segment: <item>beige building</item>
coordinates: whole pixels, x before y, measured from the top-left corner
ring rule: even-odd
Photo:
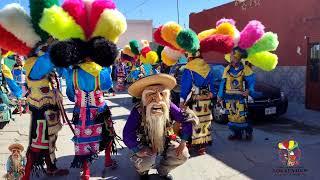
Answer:
[[[119,48],[123,48],[126,45],[132,40],[134,39],[139,40],[147,40],[151,42],[153,39],[153,29],[152,25],[153,21],[151,20],[127,20],[128,27],[126,32],[121,36],[117,44]]]

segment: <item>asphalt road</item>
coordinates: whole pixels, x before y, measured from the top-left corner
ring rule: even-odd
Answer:
[[[214,124],[213,133],[213,144],[209,147],[207,155],[193,157],[185,164],[179,167],[172,172],[173,176],[178,180],[220,180],[257,179],[261,180],[280,179],[312,179],[316,180],[320,179],[319,163],[320,143],[320,126],[311,126],[284,118],[259,121],[254,123],[254,138],[252,142],[242,141],[233,142],[226,139],[229,134],[227,126],[218,124]],[[9,154],[7,148],[11,143],[18,142],[26,146],[28,142],[29,121],[29,115],[16,116],[16,121],[10,123],[0,130],[0,175],[2,176],[5,172],[5,163]],[[104,169],[103,164],[104,154],[102,153],[98,160],[91,166],[92,179],[113,179],[130,180],[139,179],[128,158],[129,151],[126,147],[123,149],[119,149],[118,154],[112,157],[119,162],[119,167],[114,170],[109,169],[106,171],[105,178],[102,178]],[[117,134],[122,136],[122,130],[132,106],[131,99],[128,94],[123,93],[107,99],[110,105]],[[298,142],[302,153],[299,167],[289,168],[282,165],[278,157],[278,142],[282,141],[287,139],[293,139]],[[68,168],[73,157],[74,151],[73,143],[71,141],[72,133],[66,125],[59,134],[57,145],[58,166]],[[45,176],[32,179],[79,179],[79,169],[70,169],[70,175],[62,178],[49,178]],[[71,118],[72,108],[73,104],[65,99],[65,105],[69,117]],[[305,171],[301,176],[291,172],[304,170]],[[281,171],[291,171],[280,174]],[[155,174],[152,179],[158,179]],[[150,173],[156,173],[155,169]]]

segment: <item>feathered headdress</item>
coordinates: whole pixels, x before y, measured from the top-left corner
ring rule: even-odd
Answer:
[[[220,53],[227,54],[226,59],[228,60],[230,56],[228,53],[232,51],[236,51],[241,54],[241,57],[255,66],[262,69],[262,70],[269,71],[273,70],[276,66],[278,62],[278,56],[270,52],[276,50],[279,44],[277,34],[270,32],[265,33],[264,29],[265,29],[264,25],[260,22],[256,20],[250,21],[240,33],[235,26],[235,21],[231,19],[221,19],[216,23],[217,27],[214,29],[205,30],[198,34],[200,40],[201,52],[215,51]]]
[[[129,42],[129,46],[132,54],[134,54],[135,57],[139,59],[142,64],[150,64],[152,65],[157,63],[159,59],[157,52],[153,51],[150,46],[148,41],[146,40],[141,40],[140,44],[137,40],[133,40]]]
[[[111,0],[65,0],[61,7],[55,5],[49,8],[45,8],[41,19],[39,25],[43,30],[62,42],[52,45],[50,56],[54,64],[58,66],[67,66],[79,63],[86,57],[90,57],[95,62],[102,66],[109,66],[113,63],[117,56],[118,50],[115,44],[122,33],[123,34],[127,28],[126,18],[116,8],[115,3]],[[86,48],[85,53],[81,52],[76,53],[79,57],[70,55],[70,52],[75,52],[81,50],[82,44],[83,42]],[[79,40],[75,41],[75,39],[79,39],[83,41],[81,44]]]
[[[165,47],[161,53],[161,58],[163,62],[164,63],[169,66],[171,66],[175,64],[178,60],[180,58],[187,52],[192,54],[197,52],[200,46],[199,43],[196,33],[189,29],[184,29],[178,24],[174,22],[169,22],[161,26],[154,32],[154,36],[155,42]]]
[[[31,19],[26,12],[19,4],[14,3],[12,4],[7,4],[4,8],[0,10],[0,48],[11,51],[24,56],[28,55],[36,45],[41,39],[39,35],[35,31],[32,26]]]

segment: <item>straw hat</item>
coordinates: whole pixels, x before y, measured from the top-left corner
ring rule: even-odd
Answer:
[[[167,74],[165,74],[159,73],[161,74],[157,74],[149,76],[146,77],[138,80],[131,85],[128,89],[129,94],[135,97],[141,97],[142,95],[142,93],[146,87],[154,85],[162,85],[171,90],[176,86],[176,79],[173,77]]]
[[[22,150],[23,152],[24,148],[21,144],[17,143],[13,144],[12,144],[8,147],[9,151],[12,151],[14,149],[19,149],[21,152]]]

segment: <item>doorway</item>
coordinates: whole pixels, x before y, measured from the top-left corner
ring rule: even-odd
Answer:
[[[320,110],[320,42],[318,43],[309,43],[308,46],[309,54],[308,52],[307,69],[307,76],[306,95],[306,108],[310,109],[319,110]]]

